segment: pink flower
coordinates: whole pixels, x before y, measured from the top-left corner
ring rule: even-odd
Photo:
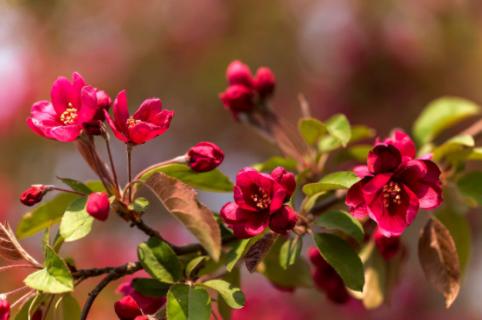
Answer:
[[[274,91],[276,83],[276,80],[274,75],[270,68],[264,67],[260,67],[257,71],[254,80],[254,87],[261,97],[267,97],[272,95]]]
[[[106,110],[105,115],[108,123],[117,138],[125,143],[134,144],[142,144],[164,133],[168,128],[175,112],[168,110],[162,110],[162,104],[159,98],[145,99],[133,116],[129,115],[126,92],[125,90],[118,94],[113,104],[113,120]]]
[[[253,87],[253,77],[250,68],[245,64],[238,60],[235,60],[230,63],[227,68],[226,75],[229,85],[243,85],[249,88]]]
[[[81,133],[83,128],[83,124],[92,121],[98,109],[96,91],[93,87],[86,85],[84,80],[79,73],[73,73],[72,82],[64,77],[60,77],[54,82],[51,92],[51,102],[47,101],[40,101],[35,103],[32,107],[30,116],[27,120],[27,123],[34,132],[41,136],[63,142],[69,142],[75,140]]]
[[[132,281],[128,281],[122,283],[117,289],[117,291],[125,296],[130,296],[135,300],[139,307],[144,313],[148,314],[152,314],[156,312],[164,305],[166,301],[165,297],[148,297],[143,295],[136,291],[132,285]]]
[[[94,192],[89,195],[87,199],[86,210],[90,215],[96,219],[101,221],[105,221],[108,217],[110,209],[110,204],[108,195],[104,192]]]
[[[221,210],[220,215],[227,226],[231,228],[235,236],[239,238],[248,238],[262,233],[268,226],[274,231],[278,233],[285,233],[290,230],[295,226],[297,219],[297,214],[292,208],[283,204],[291,197],[291,193],[281,184],[274,179],[272,175],[259,172],[251,168],[244,168],[238,172],[236,179],[236,184],[234,190],[234,202],[230,202],[224,205]]]
[[[296,180],[294,174],[293,174],[282,167],[277,167],[272,171],[271,175],[276,182],[277,182],[284,187],[287,193],[289,199],[294,192],[296,188]]]
[[[20,200],[24,205],[28,206],[32,206],[40,202],[43,198],[46,193],[50,190],[49,186],[43,185],[32,185],[22,193],[20,197]]]
[[[350,300],[350,296],[345,286],[343,281],[336,271],[328,264],[320,254],[317,248],[311,247],[309,250],[309,258],[313,265],[312,277],[315,284],[318,289],[326,294],[327,298],[333,302],[339,304],[345,304]]]
[[[425,159],[415,159],[415,147],[410,137],[401,131],[395,131],[391,138],[387,139],[383,142],[378,142],[368,154],[367,166],[355,167],[354,172],[362,179],[350,188],[345,201],[352,214],[357,217],[363,217],[368,216],[376,222],[381,233],[387,236],[399,236],[412,223],[418,212],[419,208],[426,209],[434,209],[442,203],[440,175],[440,169],[433,161]]]
[[[109,95],[105,91],[101,90],[96,90],[97,106],[97,110],[92,121],[84,124],[84,128],[87,134],[92,135],[102,135],[102,123],[105,119],[105,115],[104,110],[109,110],[112,103],[112,101]]]
[[[226,108],[230,110],[236,118],[238,113],[248,112],[252,111],[255,107],[254,94],[253,90],[245,86],[241,85],[230,85],[224,92],[219,95],[221,100]]]
[[[384,259],[388,261],[396,255],[400,251],[401,247],[400,237],[393,236],[391,237],[386,237],[377,229],[373,236],[376,248],[380,253]]]
[[[190,148],[187,153],[188,159],[188,164],[191,169],[197,172],[203,172],[210,171],[214,169],[220,165],[224,159],[224,153],[222,149],[214,143],[210,142],[201,142]]]
[[[138,316],[142,315],[142,312],[137,303],[132,297],[128,295],[129,296],[125,296],[118,301],[114,304],[114,308],[117,315],[121,320],[132,320],[136,318]]]
[[[1,298],[0,299],[0,320],[9,320],[10,318],[10,305],[8,301],[3,297]]]

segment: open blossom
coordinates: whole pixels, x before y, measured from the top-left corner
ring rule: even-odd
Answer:
[[[374,147],[369,153],[366,166],[359,166],[354,169],[355,173],[362,179],[349,189],[346,199],[346,203],[353,215],[357,217],[363,217],[368,216],[376,222],[381,233],[386,236],[399,236],[412,223],[420,209],[433,209],[439,206],[442,201],[441,193],[440,170],[434,162],[425,158],[415,159],[415,145],[408,135],[398,129],[391,137],[381,142],[377,142]]]
[[[113,104],[113,119],[105,110],[105,115],[108,123],[117,138],[125,143],[134,144],[142,144],[162,134],[169,129],[170,123],[175,112],[168,110],[163,110],[161,100],[157,98],[145,99],[136,112],[131,116],[129,115],[126,92],[125,90],[118,94]]]
[[[43,198],[46,193],[50,190],[49,186],[37,184],[38,185],[33,185],[31,186],[22,193],[20,197],[20,201],[25,205],[28,206],[32,206],[40,202]]]
[[[224,153],[222,149],[214,143],[210,142],[200,142],[194,146],[189,149],[187,153],[188,159],[188,164],[191,169],[197,172],[203,172],[210,171],[214,169],[220,165],[224,159]]]
[[[154,314],[164,305],[166,301],[166,297],[148,297],[143,295],[134,289],[133,284],[132,286],[132,281],[123,282],[117,289],[117,293],[118,292],[125,296],[129,296],[133,298],[143,312],[147,314]]]
[[[92,121],[98,109],[96,90],[92,87],[87,85],[79,73],[73,73],[72,82],[64,77],[60,77],[54,82],[51,92],[51,101],[40,101],[33,104],[30,117],[27,119],[27,123],[34,132],[41,136],[63,142],[69,142],[75,140],[81,133],[83,129],[83,125]]]
[[[291,197],[292,193],[291,187],[286,186],[275,179],[272,174],[261,173],[252,168],[244,168],[238,172],[236,179],[236,184],[234,190],[234,202],[230,202],[224,205],[220,213],[221,216],[226,225],[232,229],[235,236],[239,238],[247,238],[255,236],[263,232],[268,226],[275,232],[283,234],[290,230],[295,226],[297,219],[297,214],[292,208],[284,203]],[[276,168],[273,172],[280,170]]]
[[[254,110],[258,102],[266,99],[274,92],[276,80],[272,70],[266,67],[261,67],[257,70],[256,75],[253,77],[251,70],[247,65],[238,60],[235,60],[228,65],[226,76],[228,83],[228,88],[223,92],[219,94],[219,96],[224,106],[231,111],[236,119],[239,113],[248,113]]]
[[[315,284],[318,289],[326,294],[327,298],[333,302],[339,304],[344,304],[350,300],[350,296],[341,278],[331,265],[330,266],[320,254],[317,248],[311,247],[309,250],[309,256],[310,260],[313,265],[312,277]]]

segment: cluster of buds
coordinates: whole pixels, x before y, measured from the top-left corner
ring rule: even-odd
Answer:
[[[165,304],[166,300],[164,296],[160,297],[147,297],[136,291],[132,285],[132,281],[123,282],[117,289],[117,291],[124,296],[115,303],[114,308],[117,315],[121,320],[146,320],[149,318],[144,314],[150,314],[154,313],[158,310]]]
[[[258,68],[254,77],[248,65],[237,60],[230,63],[227,69],[226,76],[229,86],[224,92],[220,93],[220,98],[226,108],[231,111],[236,119],[239,113],[248,113],[252,111],[258,106],[264,105],[265,101],[273,94],[276,83],[275,77],[271,69],[264,67]]]

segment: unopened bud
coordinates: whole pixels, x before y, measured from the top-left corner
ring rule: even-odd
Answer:
[[[210,142],[201,142],[190,148],[187,154],[188,156],[188,164],[191,169],[197,172],[204,172],[213,170],[221,164],[224,158],[224,153],[222,149],[214,143]]]
[[[87,201],[86,207],[86,211],[93,217],[98,220],[105,221],[108,217],[110,209],[110,204],[108,195],[104,192],[94,192],[89,195]]]
[[[50,191],[50,187],[45,185],[41,185],[39,184],[37,185],[33,185],[31,186],[22,193],[20,197],[20,201],[25,205],[28,206],[32,206],[40,202],[48,191]]]

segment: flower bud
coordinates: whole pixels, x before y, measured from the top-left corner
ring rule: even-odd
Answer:
[[[250,68],[245,64],[238,60],[235,60],[229,64],[226,73],[226,77],[228,81],[229,85],[233,85],[237,84],[246,86],[251,88],[253,84],[253,79]]]
[[[270,217],[270,221],[269,223],[270,229],[277,233],[283,234],[294,228],[298,219],[297,214],[294,209],[289,206],[284,205],[281,209],[274,213]]]
[[[275,77],[273,73],[268,67],[262,67],[257,69],[256,75],[254,79],[254,85],[255,89],[259,94],[262,98],[267,97],[272,95],[275,89],[276,81]]]
[[[0,320],[9,320],[10,318],[10,305],[6,299],[3,295],[0,299]]]
[[[235,115],[240,112],[248,112],[252,111],[255,106],[254,101],[254,94],[251,88],[241,85],[230,85],[224,92],[220,94],[220,98],[226,108],[230,109]]]
[[[224,153],[222,149],[214,143],[208,142],[201,142],[190,148],[187,154],[188,156],[188,164],[191,169],[197,172],[203,172],[210,171],[219,166],[222,162],[224,158]]]
[[[137,317],[142,315],[142,313],[137,302],[130,296],[125,296],[118,301],[114,304],[114,308],[117,315],[120,319],[134,319]]]
[[[43,185],[38,185],[33,185],[27,189],[21,194],[20,199],[21,203],[22,203],[27,206],[32,206],[40,202],[43,198],[46,193],[50,190],[49,186]]]
[[[380,253],[384,259],[388,261],[392,258],[399,252],[401,247],[400,238],[396,236],[388,237],[385,236],[377,229],[373,235],[376,248]]]
[[[102,90],[97,90],[96,95],[97,101],[97,105],[98,109],[109,109],[111,105],[112,101],[111,97],[104,91]],[[97,112],[100,113],[102,114],[103,117],[104,113],[102,112]]]
[[[294,174],[293,174],[282,167],[276,167],[271,173],[271,175],[275,181],[282,185],[285,189],[287,193],[287,200],[289,200],[294,192],[296,187],[296,182]]]
[[[89,195],[87,200],[86,209],[89,214],[93,217],[98,220],[105,221],[108,217],[110,209],[110,204],[108,195],[104,192],[94,192]]]

